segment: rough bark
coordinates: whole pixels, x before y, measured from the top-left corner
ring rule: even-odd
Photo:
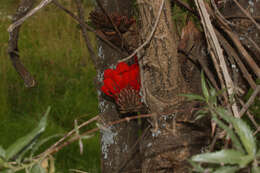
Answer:
[[[126,170],[138,169],[140,162],[136,154],[136,150],[132,150],[132,147],[136,141],[138,137],[138,126],[136,121],[130,121],[132,122],[123,123],[110,127],[105,130],[101,130],[101,145],[102,151],[101,162],[102,172],[105,173],[128,172]],[[115,67],[117,62],[121,56],[116,50],[112,49],[105,43],[99,40],[98,45],[99,64],[97,69],[98,77],[97,75],[99,88],[101,87],[103,78],[103,73],[105,69]],[[100,110],[102,113],[102,124],[117,120],[120,118],[117,110],[114,103],[110,101],[106,98],[99,92],[99,96]],[[130,15],[131,3],[130,1],[114,0],[99,0],[105,9],[109,13],[114,12],[118,12],[119,14],[128,16]],[[122,164],[129,160],[126,165]]]
[[[157,117],[152,124],[154,129],[142,140],[141,151],[144,158],[142,162],[142,173],[161,172],[172,172],[177,173],[188,172],[188,166],[186,161],[191,155],[200,151],[207,141],[208,137],[208,130],[199,125],[203,122],[193,123],[192,110],[195,104],[185,102],[184,98],[180,97],[178,94],[194,92],[194,88],[199,92],[196,84],[189,85],[185,80],[182,74],[181,66],[177,51],[177,42],[174,29],[172,23],[170,4],[168,0],[166,0],[161,14],[159,23],[150,44],[147,46],[141,62],[142,68],[142,87],[145,100],[150,112],[156,113]],[[141,39],[145,40],[151,31],[158,13],[162,0],[138,0],[138,5],[140,13],[141,27]],[[198,77],[198,71],[191,72],[191,78]]]

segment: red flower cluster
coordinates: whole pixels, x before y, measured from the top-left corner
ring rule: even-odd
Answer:
[[[130,65],[130,66],[124,62],[122,62],[117,65],[116,69],[108,69],[104,71],[104,84],[101,88],[102,91],[107,95],[112,97],[117,100],[118,96],[119,95],[121,90],[126,89],[133,89],[139,92],[140,90],[140,84],[139,67],[137,63]]]

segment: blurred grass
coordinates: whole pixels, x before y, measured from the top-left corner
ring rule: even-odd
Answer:
[[[18,138],[24,135],[34,128],[49,104],[52,108],[49,118],[47,130],[42,138],[59,133],[65,133],[72,129],[74,119],[79,119],[79,123],[85,121],[98,113],[98,104],[95,86],[93,82],[96,72],[91,62],[79,29],[77,29],[76,24],[70,17],[51,4],[26,21],[23,25],[20,32],[19,48],[21,60],[29,71],[34,75],[37,81],[37,86],[31,89],[25,88],[23,82],[14,69],[9,59],[7,52],[8,36],[7,29],[11,22],[6,16],[11,15],[16,9],[18,0],[2,0],[1,4],[0,11],[0,94],[0,145],[6,148]],[[80,169],[91,173],[100,172],[99,163],[100,155],[98,135],[84,142],[84,154],[80,155],[77,143],[72,144],[55,154],[57,172],[69,172],[68,169]],[[75,6],[67,2],[66,7],[72,8]],[[91,7],[86,7],[86,15],[91,9]],[[96,43],[92,34],[91,39],[94,45]]]

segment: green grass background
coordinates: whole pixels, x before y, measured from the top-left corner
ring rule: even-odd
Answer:
[[[21,60],[29,71],[33,74],[37,81],[37,86],[31,89],[25,88],[23,82],[14,69],[10,61],[7,53],[8,39],[8,34],[7,29],[12,21],[6,17],[15,13],[19,0],[1,0],[0,13],[0,95],[0,145],[6,148],[18,138],[26,134],[36,126],[39,120],[49,105],[52,107],[48,122],[48,127],[42,138],[55,134],[69,132],[73,127],[74,119],[78,119],[79,123],[86,121],[98,113],[98,104],[95,85],[93,81],[96,73],[91,61],[80,32],[72,18],[56,7],[52,3],[27,20],[23,25],[20,32],[19,48]],[[84,141],[84,154],[80,156],[79,151],[78,143],[71,144],[54,155],[57,172],[69,172],[69,169],[79,169],[91,173],[100,172],[100,155],[98,135]],[[75,11],[75,5],[68,1],[65,6]],[[86,14],[91,10],[90,4],[85,4]],[[95,37],[91,35],[92,44],[95,44]],[[49,145],[55,141],[49,141]],[[93,125],[87,128],[94,127]]]

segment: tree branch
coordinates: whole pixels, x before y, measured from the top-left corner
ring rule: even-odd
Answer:
[[[8,31],[9,31],[8,53],[10,57],[10,59],[15,69],[20,76],[23,80],[26,87],[31,88],[29,87],[34,87],[36,84],[36,82],[34,78],[24,66],[20,60],[19,56],[18,45],[19,35],[20,27],[17,27],[21,25],[14,25],[27,15],[29,10],[32,8],[35,1],[36,0],[22,0],[18,7],[18,8],[15,15],[13,19],[13,24],[9,27]]]

